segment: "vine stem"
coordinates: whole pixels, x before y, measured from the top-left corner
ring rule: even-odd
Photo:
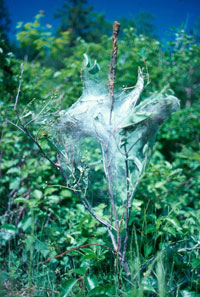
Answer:
[[[89,246],[99,246],[111,251],[111,252],[116,253],[113,249],[107,246],[101,244],[89,243],[87,244],[86,244],[76,247],[70,249],[66,251],[51,258],[49,258],[43,262],[40,262],[40,264],[44,264],[52,260],[53,259],[59,258],[62,257],[67,254],[73,251],[78,250],[85,248]]]

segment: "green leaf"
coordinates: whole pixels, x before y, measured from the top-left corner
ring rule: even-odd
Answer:
[[[84,65],[86,68],[90,68],[90,62],[88,57],[87,54],[83,54],[84,58]]]
[[[144,284],[143,287],[144,291],[147,292],[152,292],[156,293],[156,292],[153,286],[149,284]]]
[[[85,251],[85,254],[82,258],[82,260],[85,260],[88,259],[86,260],[95,259],[97,258],[97,254],[94,252],[92,251],[94,250],[88,249],[83,250]]]
[[[167,217],[166,220],[172,224],[176,229],[177,231],[181,231],[181,229],[182,229],[180,224],[177,218],[171,218]]]
[[[84,275],[88,269],[88,267],[84,266],[86,267],[82,267],[77,269],[73,269],[72,272],[78,274],[83,274]]]
[[[155,225],[150,224],[146,226],[148,227],[145,228],[145,234],[153,233],[157,231],[156,227],[155,226]]]
[[[62,74],[61,71],[56,71],[53,76],[55,78],[61,75]]]
[[[10,181],[9,189],[14,190],[14,189],[18,189],[20,185],[20,179],[21,178],[17,177],[11,182]]]
[[[94,275],[93,277],[87,276],[85,279],[86,286],[88,290],[89,291],[95,288],[98,284],[96,277]]]
[[[92,289],[87,295],[87,297],[91,297],[95,296],[102,297],[110,297],[114,295],[115,291],[115,287],[112,285],[107,285],[105,286],[98,286]]]
[[[30,201],[22,197],[18,197],[20,198],[16,198],[14,201],[14,203],[24,203],[29,204],[30,202]]]
[[[35,249],[39,252],[45,257],[49,254],[49,251],[46,244],[38,240],[37,240],[35,244]]]
[[[56,187],[47,187],[45,190],[44,194],[47,195],[51,194],[59,189],[55,188]]]
[[[138,210],[141,210],[141,206],[144,202],[140,200],[136,199],[135,198],[132,204],[132,206]]]
[[[7,174],[20,174],[21,171],[19,167],[13,167],[9,169],[8,168]]]
[[[69,198],[67,197],[72,197],[72,192],[70,190],[66,189],[64,190],[62,190],[60,194],[61,196],[65,197]]]
[[[78,279],[75,279],[73,278],[68,280],[61,286],[63,287],[63,291],[61,297],[65,297],[69,296],[69,295],[73,288],[76,283],[77,283]]]
[[[2,245],[4,245],[4,240],[5,242],[8,241],[14,237],[16,233],[14,230],[7,228],[2,228],[2,230],[0,226],[0,240]]]
[[[101,287],[97,287],[99,288],[95,288],[88,293],[87,296],[88,297],[98,296],[98,297],[102,296],[100,297],[108,297],[108,295],[106,295],[103,293],[101,293],[102,291]]]
[[[199,297],[200,295],[200,294],[197,294],[197,293],[186,290],[181,290],[183,291],[180,291],[182,297]]]
[[[34,190],[33,192],[33,196],[37,199],[41,199],[43,194],[40,190]]]
[[[16,232],[17,230],[16,226],[15,226],[11,224],[4,224],[0,226],[0,229],[4,229],[14,231]]]
[[[28,235],[25,241],[26,245],[26,251],[30,251],[33,247],[34,241],[35,243],[35,239],[34,236],[30,235]]]
[[[105,293],[109,296],[114,296],[116,292],[116,286],[109,284],[104,286]]]
[[[128,160],[132,160],[134,162],[140,173],[142,172],[143,166],[142,162],[136,157],[132,156],[134,157],[129,157]]]
[[[28,228],[31,227],[32,223],[32,218],[27,216],[26,216],[24,220],[23,221],[19,223],[18,227],[20,228],[21,227],[24,232],[27,231]]]
[[[171,234],[175,237],[176,237],[176,230],[172,227],[166,226],[162,229],[165,231]]]
[[[150,256],[148,255],[152,252],[153,248],[152,245],[148,245],[147,243],[144,247],[144,251],[145,257]]]
[[[161,188],[162,190],[163,186],[164,184],[165,186],[166,182],[165,180],[162,181],[160,181],[155,184],[155,187],[156,189],[159,188],[157,189]]]
[[[93,66],[89,71],[90,74],[95,74],[99,72],[100,68],[96,61],[95,61]]]

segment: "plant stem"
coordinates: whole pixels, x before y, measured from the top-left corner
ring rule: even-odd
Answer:
[[[126,156],[125,162],[126,180],[126,189],[127,193],[126,202],[126,223],[125,221],[126,227],[126,231],[123,250],[123,260],[125,260],[126,256],[127,247],[129,236],[129,230],[128,226],[130,214],[129,202],[130,196],[130,188],[129,175],[128,158],[128,154],[126,146],[126,144],[124,144],[125,158]]]
[[[31,297],[32,293],[31,295],[32,278],[32,274],[33,258],[33,252],[34,236],[35,231],[34,222],[34,211],[31,207],[30,212],[31,210],[31,239],[30,254],[28,270],[28,296]]]
[[[117,59],[117,53],[118,47],[117,42],[120,29],[120,23],[116,21],[113,24],[113,30],[112,41],[113,47],[111,60],[110,67],[110,75],[109,79],[110,87],[110,97],[111,101],[110,116],[110,123],[111,125],[112,113],[114,106],[114,84],[116,75]]]

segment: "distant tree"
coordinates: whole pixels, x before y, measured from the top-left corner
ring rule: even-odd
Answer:
[[[136,34],[143,34],[143,35],[152,37],[156,38],[156,29],[153,23],[154,19],[154,16],[150,14],[152,13],[146,12],[142,12],[134,16],[133,14],[131,18],[122,17],[117,20],[121,23],[121,28],[126,29],[134,28]]]
[[[7,35],[10,28],[10,23],[11,23],[9,15],[8,10],[4,2],[4,0],[0,0],[0,37],[1,41],[3,39],[7,41],[8,41],[8,35]]]
[[[8,96],[9,92],[12,91],[15,86],[13,75],[12,67],[13,61],[13,56],[11,52],[11,45],[9,41],[8,34],[10,27],[10,23],[11,23],[8,10],[5,4],[5,0],[0,0],[0,86],[0,93],[2,97],[5,101],[6,96]]]
[[[156,31],[155,27],[153,23],[154,19],[154,17],[151,13],[147,12],[141,12],[140,14],[136,15],[134,19],[136,30],[138,34],[143,34],[147,36],[154,37],[156,37]]]
[[[194,25],[193,28],[192,28],[190,33],[192,34],[190,35],[193,35],[197,42],[200,42],[200,17],[198,17],[197,20]]]
[[[121,24],[121,28],[124,29],[129,29],[131,27],[135,27],[134,17],[130,18],[130,19],[123,16],[123,17],[118,18],[118,22]]]
[[[41,20],[44,16],[44,12],[40,11],[35,17],[34,21],[24,24],[21,22],[18,23],[17,28],[19,31],[17,34],[17,38],[19,45],[18,55],[16,55],[20,58],[24,58],[26,60],[44,60],[44,59],[48,53],[52,43],[53,39],[51,31],[51,25],[48,25],[44,26],[41,24]]]
[[[58,35],[67,30],[71,32],[71,38],[72,44],[77,37],[82,37],[85,41],[89,42],[91,41],[98,42],[101,40],[101,36],[105,34],[109,34],[111,31],[111,26],[105,19],[104,14],[99,14],[93,11],[93,7],[88,5],[87,0],[65,0],[63,3],[61,8],[59,8],[55,14],[55,18],[62,20],[58,29]]]

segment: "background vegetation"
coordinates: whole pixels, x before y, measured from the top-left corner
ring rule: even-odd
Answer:
[[[121,19],[116,87],[132,87],[137,79],[137,66],[148,66],[151,83],[145,90],[143,98],[155,91],[159,91],[168,84],[181,102],[181,110],[174,114],[163,126],[159,133],[150,165],[137,191],[130,222],[131,241],[128,255],[132,273],[132,282],[128,284],[111,251],[100,246],[93,245],[63,253],[74,248],[90,243],[111,246],[105,228],[95,221],[73,193],[65,187],[66,183],[64,179],[39,152],[37,147],[20,131],[8,122],[18,123],[13,110],[20,74],[20,64],[24,62],[24,74],[19,103],[20,114],[24,113],[24,119],[35,116],[50,99],[55,99],[61,109],[66,108],[78,99],[81,93],[81,82],[80,73],[84,52],[93,59],[97,59],[104,73],[108,73],[111,53],[111,24],[106,21],[103,15],[98,14],[82,0],[72,0],[65,2],[55,15],[61,22],[55,35],[50,25],[43,25],[45,17],[42,11],[36,15],[34,21],[26,24],[19,23],[15,43],[11,44],[8,39],[9,16],[2,0],[0,4],[0,181],[0,296],[122,296],[167,296],[196,297],[200,296],[200,205],[199,194],[200,172],[200,104],[200,49],[198,32],[195,28],[189,33],[182,28],[173,28],[171,36],[165,43],[161,43],[155,34],[150,15],[137,16],[134,20]],[[40,141],[43,148],[52,159],[56,161],[55,153],[43,134]],[[97,196],[101,191],[101,182],[95,183]],[[35,136],[34,126],[31,131]]]

